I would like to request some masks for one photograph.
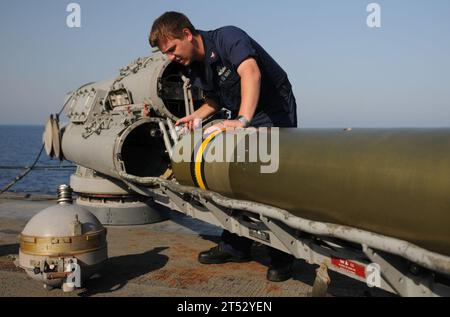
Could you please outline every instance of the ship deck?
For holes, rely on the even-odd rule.
[[[216,265],[202,265],[197,260],[198,253],[215,245],[219,239],[220,231],[217,227],[207,224],[174,211],[169,211],[170,219],[163,222],[137,226],[108,226],[108,250],[109,258],[103,268],[80,288],[73,292],[65,293],[58,289],[48,290],[43,288],[42,284],[29,278],[24,271],[15,265],[19,249],[18,236],[30,218],[43,209],[57,202],[53,196],[34,196],[8,193],[0,197],[0,297],[29,296],[59,297],[66,296],[163,296],[174,297],[178,296],[201,297],[205,296],[222,297],[271,297],[275,296],[292,297],[303,297],[310,296],[315,275],[315,267],[300,260],[295,261],[293,278],[285,282],[277,283],[267,281],[265,277],[268,264],[267,251],[265,247],[254,243],[252,250],[252,261],[247,263],[231,263]],[[382,290],[369,288],[365,284],[333,272],[329,271],[332,282],[328,290],[328,296],[392,296]]]

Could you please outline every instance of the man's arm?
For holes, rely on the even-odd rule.
[[[254,58],[246,58],[238,67],[237,71],[241,79],[241,102],[239,110],[239,116],[244,116],[248,121],[252,121],[259,100],[261,81],[261,73],[256,61]],[[244,124],[238,120],[226,120],[220,125],[223,127],[232,128],[243,128]],[[221,127],[219,126],[213,126],[204,133],[210,133],[216,129]]]
[[[204,104],[193,113],[192,114],[180,119],[176,122],[176,125],[185,124],[186,127],[190,130],[192,130],[198,126],[202,120],[210,116],[219,110],[219,107],[215,101],[211,99],[207,98],[206,98]]]
[[[255,59],[253,58],[248,58],[239,65],[237,71],[241,78],[241,103],[239,111],[239,116],[243,116],[249,121],[251,121],[253,117],[259,100],[261,80],[261,75],[260,70]]]

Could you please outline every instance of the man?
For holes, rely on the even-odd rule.
[[[167,12],[154,21],[149,40],[152,47],[156,46],[171,60],[186,66],[192,84],[204,91],[205,98],[204,104],[193,113],[177,121],[177,125],[183,124],[191,130],[200,122],[224,107],[231,111],[231,120],[226,120],[212,127],[208,131],[223,128],[270,127],[297,127],[296,102],[286,73],[261,46],[242,30],[232,25],[208,32],[196,30],[185,15],[175,12]],[[218,246],[199,254],[199,262],[206,264],[249,261],[252,240],[224,231]],[[291,277],[292,256],[270,247],[271,264],[267,273],[267,279],[271,281],[285,281]]]

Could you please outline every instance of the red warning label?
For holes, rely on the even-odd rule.
[[[365,266],[356,263],[345,259],[333,258],[332,257],[332,261],[331,261],[333,265],[342,269],[350,273],[354,274],[363,278],[366,278],[365,271]]]

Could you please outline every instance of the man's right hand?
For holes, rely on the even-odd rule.
[[[192,114],[178,120],[175,124],[177,126],[183,124],[184,124],[185,127],[191,131],[197,128],[199,128],[201,127],[202,119],[198,117],[194,114]]]

